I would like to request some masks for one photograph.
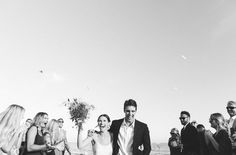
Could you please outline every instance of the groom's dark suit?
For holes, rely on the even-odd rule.
[[[135,120],[134,130],[133,143],[132,148],[133,146],[133,155],[149,155],[150,151],[151,151],[150,138],[149,134],[149,130],[146,124],[143,123],[137,120]],[[118,119],[120,120],[116,120],[112,121],[112,124],[110,130],[113,134],[113,155],[117,155],[119,151],[119,146],[117,142],[118,138],[119,131],[122,123],[125,120],[123,119]],[[142,144],[143,146],[143,150],[141,150],[139,149]]]
[[[185,128],[184,127],[181,131],[181,141],[183,145],[183,155],[198,155],[200,150],[200,143],[197,130],[196,129],[196,128],[189,123],[188,123]]]

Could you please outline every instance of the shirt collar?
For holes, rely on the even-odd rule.
[[[229,118],[229,121],[232,121],[236,119],[236,115],[234,115],[234,116]]]
[[[190,122],[188,122],[187,124],[183,126],[184,130],[186,127],[189,123]]]
[[[232,116],[234,117],[231,117],[229,118],[233,120],[236,119],[236,115]]]
[[[134,122],[130,125],[128,125],[125,120],[126,119],[123,119],[122,126],[130,127],[134,128],[135,124],[135,119]]]

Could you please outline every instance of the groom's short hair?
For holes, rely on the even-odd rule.
[[[124,102],[124,111],[126,107],[129,106],[134,106],[137,111],[137,104],[135,100],[131,99],[127,100]]]
[[[188,116],[189,117],[190,117],[190,113],[187,111],[181,111],[180,115],[181,113],[181,115],[184,114]]]

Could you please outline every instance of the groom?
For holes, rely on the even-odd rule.
[[[135,100],[131,99],[127,100],[126,100],[124,104],[124,108],[125,118],[117,120],[112,121],[111,125],[110,130],[113,134],[113,155],[149,155],[151,149],[149,131],[147,125],[135,119],[135,115],[137,110],[137,105]]]

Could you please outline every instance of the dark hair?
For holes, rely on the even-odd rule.
[[[124,111],[126,107],[129,106],[134,106],[137,111],[137,104],[135,100],[131,99],[127,100],[124,102]]]
[[[181,111],[181,113],[179,114],[183,115],[184,114],[188,116],[189,117],[190,117],[190,113],[187,111]]]
[[[205,128],[203,124],[199,124],[195,127],[198,128]]]
[[[101,114],[98,118],[97,120],[98,122],[101,117],[106,117],[109,123],[110,121],[110,117],[106,114]]]

